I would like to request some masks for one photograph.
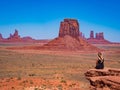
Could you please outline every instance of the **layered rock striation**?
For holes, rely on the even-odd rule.
[[[64,21],[60,23],[59,36],[60,37],[65,37],[63,36],[67,35],[77,38],[79,37],[79,24],[77,20],[73,19],[64,19]]]
[[[85,74],[86,78],[89,80],[90,84],[91,85],[90,90],[120,90],[120,69],[114,69],[110,68],[108,69],[102,69],[96,70],[98,69],[92,69],[88,70]]]

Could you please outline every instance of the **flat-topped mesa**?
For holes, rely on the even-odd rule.
[[[77,20],[73,19],[64,19],[64,21],[60,23],[59,36],[60,37],[65,37],[63,36],[67,35],[77,38],[79,37],[79,32],[80,34],[79,29],[79,24]]]

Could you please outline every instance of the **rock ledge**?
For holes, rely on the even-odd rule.
[[[91,87],[90,85],[90,90],[120,90],[120,69],[117,69],[109,68],[107,69],[99,69],[101,70],[96,69],[92,69],[88,70],[85,74],[86,78],[89,80]]]

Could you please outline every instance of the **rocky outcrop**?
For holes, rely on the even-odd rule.
[[[37,40],[33,39],[29,36],[24,37],[20,37],[18,30],[15,29],[15,32],[13,34],[9,34],[11,35],[7,38],[3,38],[1,33],[0,36],[0,42],[5,43],[19,42],[26,42],[24,43],[29,42],[39,42],[37,43],[41,42],[41,40]],[[44,41],[44,40],[43,39],[43,41]]]
[[[94,38],[94,31],[91,31],[90,33],[90,37],[86,40],[90,43],[93,44],[110,44],[111,42],[105,39],[104,38],[104,33],[102,32],[96,33]]]
[[[13,35],[11,33],[10,36],[11,37],[7,38],[14,41],[15,40],[20,40],[21,39],[18,33],[18,30],[15,29],[15,31]]]
[[[78,38],[79,36],[79,24],[77,20],[73,19],[64,19],[64,21],[60,23],[59,37],[64,37],[65,35],[69,35],[73,37]]]
[[[13,35],[11,33],[10,36],[8,39],[14,39],[12,40],[20,39],[20,37],[18,33],[18,30],[15,29],[15,31]]]
[[[96,69],[91,69],[85,73],[86,78],[89,80],[90,84],[91,85],[90,90],[120,90],[120,69],[114,69],[111,68],[107,69],[98,69],[100,70]]]

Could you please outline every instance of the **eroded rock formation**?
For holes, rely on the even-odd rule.
[[[3,40],[2,34],[0,32],[0,40]]]
[[[91,85],[90,90],[120,90],[120,69],[114,69],[110,68],[108,69],[102,69],[98,70],[96,69],[92,69],[86,72],[85,75],[88,80],[89,80],[90,84]]]
[[[85,36],[81,31],[79,34],[80,38],[86,39]]]
[[[42,48],[46,49],[59,50],[67,50],[65,49],[70,50],[98,50],[98,48],[97,48],[94,46],[93,46],[86,42],[87,41],[82,38],[80,38],[79,24],[77,20],[73,19],[64,19],[64,21],[60,23],[60,25],[59,36],[43,46]]]
[[[96,33],[94,38],[94,31],[91,31],[90,33],[90,37],[86,40],[90,43],[93,44],[110,44],[111,42],[105,39],[104,38],[104,33],[102,32]]]
[[[79,36],[79,24],[77,20],[73,19],[64,19],[64,21],[60,23],[59,37],[64,37],[65,35],[69,35],[73,37],[78,38]]]
[[[9,42],[7,43],[11,42],[9,43],[14,42],[41,42],[41,40],[36,40],[32,38],[29,36],[24,37],[20,37],[18,30],[15,29],[15,32],[13,34],[9,34],[11,35],[7,38],[3,38],[1,33],[0,36],[0,42],[6,43]],[[43,39],[42,42],[44,41]],[[46,40],[45,41],[46,43]],[[48,41],[47,40],[47,42],[48,42]]]
[[[90,34],[90,39],[94,39],[94,31],[91,31]]]
[[[96,35],[95,39],[102,40],[104,40],[104,36],[103,32],[99,32],[101,33],[96,33]]]
[[[11,37],[7,38],[14,41],[15,40],[20,40],[21,39],[18,33],[18,30],[15,29],[15,31],[13,35],[11,33],[10,36]]]

